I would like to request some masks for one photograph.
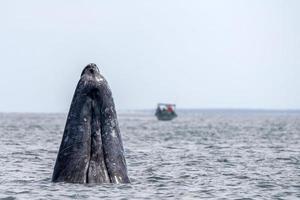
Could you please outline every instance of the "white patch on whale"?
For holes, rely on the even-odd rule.
[[[114,131],[113,129],[111,133],[112,137],[116,138],[117,137],[115,129]]]
[[[95,78],[97,82],[102,82],[104,79],[100,77],[96,76]]]

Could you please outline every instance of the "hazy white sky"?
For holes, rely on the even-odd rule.
[[[179,108],[253,108],[276,109],[300,109],[300,0],[140,0],[109,0],[67,0],[63,1],[55,0],[48,1],[32,0],[1,0],[0,5],[0,94],[0,111],[31,112],[67,112],[82,69],[87,64],[91,62],[96,63],[109,82],[112,89],[117,109],[154,108],[157,102],[175,102]]]

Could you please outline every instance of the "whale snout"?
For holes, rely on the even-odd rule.
[[[92,63],[91,63],[87,65],[83,70],[81,74],[81,76],[86,75],[96,75],[100,74],[100,72],[96,64]]]
[[[100,73],[96,64],[91,63],[84,68],[76,88],[71,105],[67,119],[62,140],[57,157],[53,173],[52,182],[86,183],[130,183],[127,171],[127,167],[124,155],[124,151],[114,103],[111,91],[106,80]]]

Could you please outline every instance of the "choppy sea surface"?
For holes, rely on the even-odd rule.
[[[51,178],[66,119],[66,114],[44,114],[0,113],[0,200],[27,199],[189,199],[300,199],[300,112],[282,111],[248,111],[202,110],[194,111],[178,111],[179,117],[172,122],[158,122],[151,111],[135,111],[119,112],[119,122],[124,145],[131,184],[117,185],[87,185],[60,183],[52,183]]]

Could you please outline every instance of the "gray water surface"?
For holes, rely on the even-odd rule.
[[[119,113],[119,122],[124,145],[131,184],[125,185],[87,185],[60,183],[51,183],[51,179],[53,168],[61,140],[66,118],[65,114],[0,114],[0,199],[136,199],[300,199],[300,112],[267,112],[193,111],[179,112],[179,117],[172,122],[160,122],[156,120],[151,112],[144,112],[125,112]]]

